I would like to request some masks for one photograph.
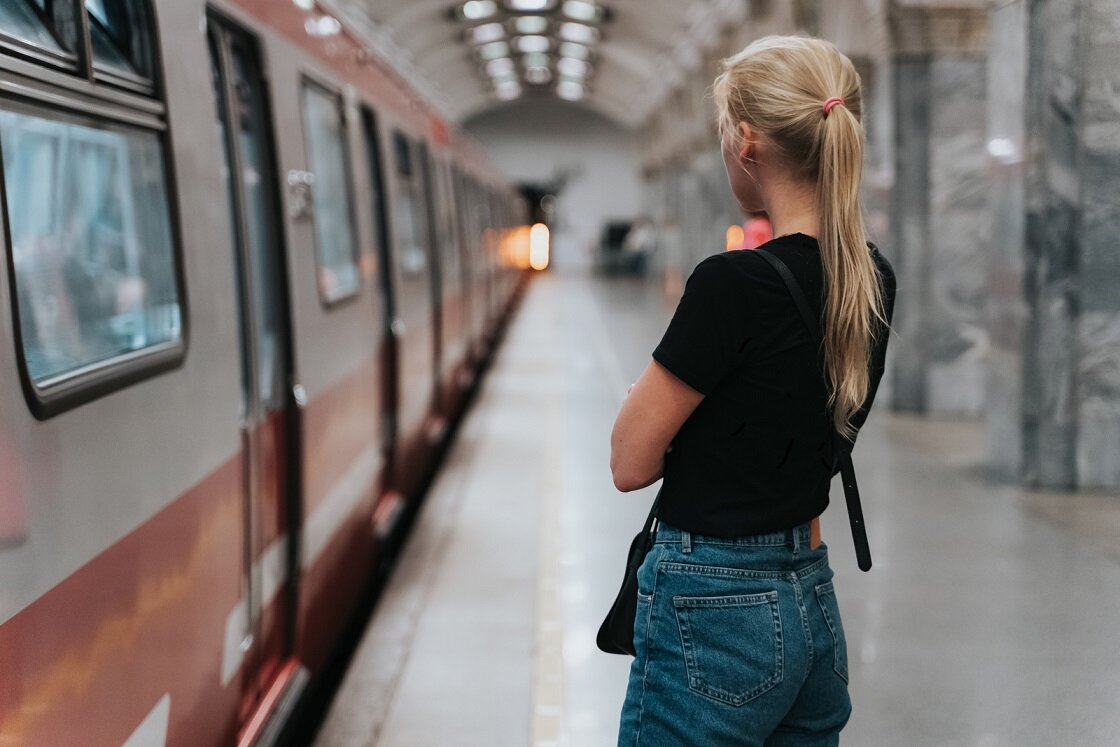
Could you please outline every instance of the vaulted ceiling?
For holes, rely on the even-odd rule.
[[[452,119],[460,122],[515,97],[554,96],[577,100],[626,127],[637,127],[687,73],[701,67],[706,52],[716,44],[721,28],[744,17],[746,3],[739,0],[423,0],[329,0],[330,4],[351,21]],[[586,55],[589,69],[576,64]],[[533,15],[537,20],[518,20]]]

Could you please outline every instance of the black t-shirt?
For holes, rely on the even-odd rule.
[[[822,513],[828,503],[831,478],[835,475],[831,420],[827,412],[827,391],[816,348],[788,290],[775,269],[751,250],[725,252],[706,258],[694,269],[668,328],[652,357],[705,398],[679,430],[666,457],[659,516],[667,524],[698,534],[729,537],[769,532],[799,525]],[[822,311],[823,279],[818,242],[811,236],[797,234],[776,238],[762,246],[787,263],[817,316]],[[880,334],[872,353],[870,387],[866,402],[852,420],[857,429],[864,423],[883,373],[888,335]],[[877,250],[870,249],[883,277],[888,320],[893,314],[896,282],[892,266]]]

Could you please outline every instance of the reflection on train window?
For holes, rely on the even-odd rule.
[[[40,16],[44,8],[41,2],[37,3],[38,11],[25,0],[0,0],[0,36],[8,36],[56,52],[61,52],[60,46]]]
[[[104,129],[0,110],[0,152],[3,158],[7,215],[24,356],[29,375],[37,385],[46,386],[58,378],[122,356],[181,341],[182,333],[162,150],[157,135],[145,132]]]
[[[85,6],[89,14],[90,37],[95,65],[112,72],[138,76],[147,79],[152,77],[152,69],[148,25],[141,6],[136,0],[85,0]]]
[[[396,202],[395,215],[392,224],[394,228],[397,263],[403,275],[421,275],[427,268],[426,236],[428,232],[421,180],[413,167],[412,143],[400,132],[395,132],[393,137],[396,162]]]
[[[358,292],[359,277],[351,212],[351,200],[343,117],[339,98],[312,84],[305,84],[303,101],[306,143],[311,170],[314,174],[313,215],[319,271],[319,286],[322,298],[330,304]]]

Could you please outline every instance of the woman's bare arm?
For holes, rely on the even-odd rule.
[[[619,491],[628,492],[648,486],[661,477],[666,453],[679,429],[703,399],[704,395],[691,388],[656,361],[651,361],[625,399],[613,427],[611,439],[611,468],[615,486]]]

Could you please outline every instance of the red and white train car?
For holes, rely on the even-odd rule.
[[[0,375],[0,655],[0,746],[219,745],[267,742],[294,698],[320,674],[397,526],[433,466],[433,455],[494,342],[524,275],[499,259],[498,240],[518,219],[517,196],[474,145],[447,124],[350,30],[307,0],[4,0],[0,2]]]

